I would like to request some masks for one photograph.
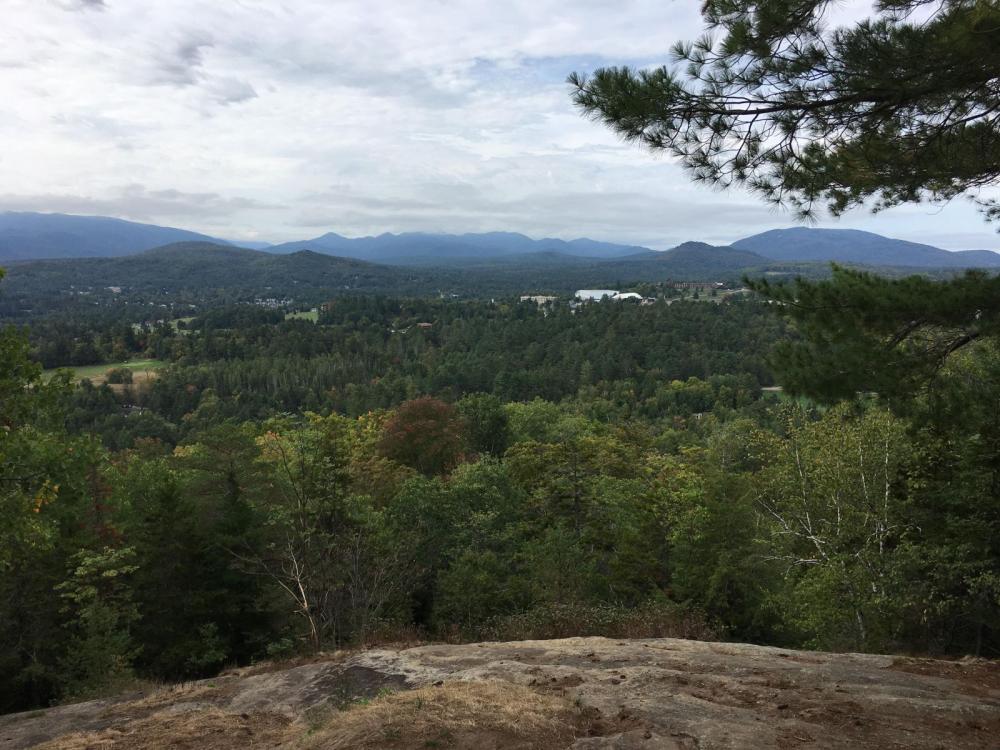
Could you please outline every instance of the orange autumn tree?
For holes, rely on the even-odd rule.
[[[403,403],[386,423],[379,444],[379,451],[386,457],[413,468],[428,476],[444,474],[454,468],[461,461],[466,445],[466,433],[465,424],[452,405],[431,397],[422,397]]]

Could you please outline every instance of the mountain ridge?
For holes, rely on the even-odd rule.
[[[566,240],[551,238],[533,239],[523,234],[511,232],[494,232],[453,234],[410,232],[351,238],[330,232],[316,238],[271,246],[267,251],[279,254],[305,249],[364,260],[396,265],[427,265],[436,260],[478,260],[493,259],[536,252],[553,252],[581,258],[618,258],[644,253],[652,255],[655,251],[641,246],[602,242],[585,238]]]
[[[977,267],[1000,268],[1000,253],[986,250],[949,251],[929,245],[891,238],[861,230],[826,228],[793,227],[770,230],[735,241],[731,247],[752,251],[772,261],[860,263],[866,265],[923,268],[958,268]]]
[[[920,269],[1000,268],[1000,253],[988,250],[947,251],[930,245],[891,238],[862,230],[798,227],[770,230],[720,246],[691,240],[661,252],[646,247],[581,238],[566,240],[548,237],[537,240],[517,232],[447,233],[402,232],[350,238],[331,231],[311,239],[271,245],[262,241],[229,241],[186,230],[105,217],[50,213],[0,212],[0,263],[67,258],[103,258],[126,257],[175,243],[203,243],[280,257],[306,249],[318,254],[390,266],[429,267],[454,265],[513,264],[582,266],[591,263],[621,262],[625,264],[670,261],[678,267],[725,271],[783,263],[842,263]]]
[[[112,217],[30,212],[8,212],[0,212],[0,260],[44,260],[57,258],[120,257],[176,242],[197,241],[228,245],[232,243],[200,233],[176,228],[129,221]]]

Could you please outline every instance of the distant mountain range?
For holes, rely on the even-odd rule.
[[[233,248],[237,252],[263,251],[271,255],[286,255],[303,251],[393,266],[427,267],[520,266],[586,266],[613,260],[635,270],[643,264],[680,276],[719,273],[784,264],[840,262],[881,267],[943,269],[975,267],[1000,268],[1000,253],[986,250],[952,251],[855,230],[796,228],[769,230],[722,247],[691,241],[667,251],[654,251],[644,247],[589,240],[533,239],[518,233],[441,234],[407,233],[350,239],[331,232],[310,240],[271,245],[261,242],[227,241],[184,230],[110,218],[31,213],[0,213],[0,262],[43,259],[129,256],[169,244],[198,242]]]
[[[825,229],[797,227],[767,231],[732,243],[732,247],[754,252],[771,260],[801,262],[835,262],[879,266],[926,268],[962,268],[971,267],[1000,268],[1000,253],[987,250],[949,251],[924,244],[889,238],[874,233],[847,229]]]
[[[0,212],[0,261],[58,258],[107,257],[130,255],[169,243],[200,241],[227,244],[223,241],[196,232],[133,222],[108,217],[56,214]]]
[[[275,245],[267,248],[268,252],[283,253],[305,250],[375,262],[397,265],[431,265],[444,261],[462,261],[491,259],[540,253],[555,253],[569,257],[588,258],[615,258],[655,252],[647,248],[581,239],[569,241],[551,238],[535,240],[519,233],[492,232],[488,233],[454,235],[444,234],[406,233],[398,234],[385,233],[377,236],[352,239],[333,233],[328,233],[314,239]]]

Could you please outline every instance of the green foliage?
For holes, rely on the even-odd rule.
[[[585,114],[603,122],[624,138],[676,155],[696,180],[722,185],[742,184],[774,204],[788,203],[805,216],[819,200],[835,214],[873,201],[876,209],[930,198],[946,200],[995,182],[1000,174],[1000,131],[996,114],[1000,95],[996,82],[1000,68],[1000,9],[989,0],[880,2],[874,16],[847,27],[832,28],[823,19],[832,4],[826,0],[709,0],[702,6],[708,34],[693,42],[678,42],[671,51],[676,66],[635,70],[625,67],[598,68],[591,76],[571,74],[574,102]],[[929,17],[916,19],[910,12],[919,6]],[[986,201],[986,214],[996,217],[998,208]]]
[[[66,654],[61,663],[66,694],[78,699],[90,692],[101,693],[132,678],[131,664],[137,653],[131,637],[131,626],[139,619],[139,611],[132,601],[132,588],[129,579],[139,568],[134,562],[135,550],[129,547],[114,549],[107,547],[100,550],[82,550],[72,557],[71,563],[74,567],[68,580],[56,587],[70,615],[69,628],[71,633]]]
[[[133,382],[133,374],[132,369],[123,367],[109,369],[106,375],[106,382],[110,384],[129,384]]]
[[[993,655],[999,644],[1000,364],[984,295],[981,314],[935,318],[934,335],[955,335],[944,325],[981,326],[982,336],[944,357],[929,388],[857,372],[852,383],[885,382],[892,412],[873,395],[824,408],[759,398],[760,382],[771,379],[756,351],[782,331],[768,310],[793,312],[796,295],[781,305],[677,303],[668,307],[597,305],[543,315],[533,307],[389,300],[341,300],[316,323],[249,314],[207,316],[174,341],[182,361],[126,409],[113,390],[82,383],[71,395],[65,376],[43,382],[22,335],[4,333],[0,389],[6,408],[0,438],[0,709],[11,710],[109,690],[129,678],[186,679],[276,655],[374,642],[400,632],[437,639],[556,637],[566,635],[725,637],[792,646]],[[837,277],[800,298],[866,300],[876,286],[888,301],[880,313],[843,313],[874,341],[891,328],[878,326],[932,286],[883,286],[862,276]],[[824,323],[819,313],[802,313],[794,346],[808,346]],[[430,317],[434,327],[393,333]],[[815,361],[788,382],[807,383]],[[107,430],[103,446],[87,433]]]
[[[658,469],[664,477],[669,553],[670,587],[677,599],[703,611],[714,621],[724,623],[733,635],[751,641],[785,641],[789,636],[780,611],[775,610],[773,595],[782,588],[782,569],[775,565],[765,541],[754,531],[762,519],[750,493],[748,473],[760,467],[751,456],[750,444],[756,425],[747,419],[723,427],[704,448],[688,448]]]
[[[893,595],[887,587],[893,550],[909,530],[901,502],[908,496],[903,482],[912,455],[903,424],[881,409],[868,409],[856,417],[846,405],[829,411],[818,421],[805,423],[794,413],[783,437],[767,435],[754,447],[767,463],[753,479],[753,497],[764,513],[773,519],[767,546],[776,560],[785,565],[794,587],[792,602],[804,632],[813,633],[817,643],[829,647],[869,648],[890,638],[891,632],[873,633],[874,628],[888,628],[883,604]]]
[[[779,346],[775,363],[790,391],[829,402],[865,391],[901,416],[889,439],[884,434],[865,450],[854,425],[866,425],[878,435],[871,409],[848,429],[837,427],[824,441],[828,449],[811,442],[814,464],[828,468],[826,493],[849,505],[844,520],[863,519],[851,539],[849,523],[819,537],[834,550],[842,540],[849,545],[796,579],[797,594],[783,600],[815,643],[894,647],[901,643],[927,650],[950,650],[959,642],[977,654],[996,647],[994,625],[1000,615],[995,585],[1000,568],[1000,550],[996,545],[1000,500],[1000,437],[997,433],[997,400],[1000,389],[997,312],[998,279],[975,273],[939,282],[917,277],[894,281],[836,268],[831,281],[780,287],[757,284],[792,320],[800,337]],[[874,450],[885,457],[882,481],[887,481],[893,465],[897,475],[883,493],[881,514],[859,505],[857,489],[842,486],[843,477],[865,478],[865,472],[849,467]],[[813,475],[808,467],[792,470],[786,466],[786,487],[794,483],[793,473]],[[834,592],[846,606],[821,605]],[[857,456],[843,455],[845,446],[857,445]],[[821,522],[824,514],[809,506],[814,521]],[[845,414],[842,406],[830,414]]]
[[[949,357],[974,342],[1000,338],[1000,277],[971,271],[948,281],[935,281],[919,276],[891,280],[870,274],[834,266],[832,279],[819,282],[800,280],[791,285],[773,285],[763,280],[753,284],[757,291],[771,298],[794,323],[798,337],[780,343],[775,352],[775,366],[781,371],[786,391],[828,401],[852,397],[858,391],[875,391],[894,402],[906,402],[923,389],[938,385],[939,376]]]
[[[28,360],[28,343],[21,333],[7,327],[0,331],[0,515],[0,675],[0,710],[14,708],[47,700],[57,691],[61,672],[59,664],[64,620],[54,588],[64,580],[72,555],[81,547],[97,544],[107,527],[106,514],[93,503],[100,491],[93,482],[100,457],[92,440],[66,435],[61,417],[70,385],[63,375],[43,382],[40,367]]]
[[[496,456],[502,455],[510,441],[509,419],[499,398],[492,394],[474,393],[464,397],[455,404],[458,413],[465,423],[469,447],[476,452],[490,454]]]

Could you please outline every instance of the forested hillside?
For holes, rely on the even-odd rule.
[[[767,266],[768,261],[749,252],[705,246],[707,253],[684,246],[657,255],[651,252],[611,259],[591,258],[548,252],[476,260],[469,258],[420,267],[382,264],[300,250],[285,255],[206,243],[178,243],[123,258],[66,259],[12,264],[0,288],[0,319],[28,320],[55,315],[91,317],[97,311],[136,322],[188,313],[184,311],[267,298],[299,304],[319,305],[333,295],[348,296],[367,293],[419,296],[438,295],[485,298],[534,293],[570,294],[580,288],[626,287],[670,281],[724,281],[736,284],[751,267]],[[825,265],[777,264],[772,271],[778,274],[826,275]],[[152,316],[150,307],[166,311]]]
[[[4,332],[5,466],[0,594],[0,694],[6,711],[92,695],[142,679],[170,680],[209,675],[228,665],[340,646],[407,637],[454,640],[544,637],[555,634],[679,634],[831,649],[993,654],[997,648],[995,467],[992,419],[965,392],[992,393],[993,347],[972,349],[981,382],[965,384],[964,362],[949,362],[937,375],[949,388],[952,418],[940,418],[940,403],[918,393],[896,414],[872,397],[850,398],[832,407],[760,390],[776,381],[767,355],[775,341],[798,342],[775,306],[747,298],[569,305],[356,296],[335,299],[313,321],[243,304],[151,328],[88,320],[39,322],[29,344],[12,328]],[[157,378],[132,382],[124,375],[73,385],[69,375],[43,378],[29,357],[73,357],[81,340],[97,350],[167,361]]]
[[[12,263],[0,287],[0,320],[25,321],[51,317],[92,318],[95,314],[136,323],[188,315],[219,306],[268,300],[273,305],[317,306],[334,296],[365,294],[456,297],[485,299],[526,294],[570,295],[579,288],[636,289],[673,282],[717,282],[738,286],[746,275],[789,279],[797,277],[820,278],[830,275],[830,266],[825,263],[771,260],[748,250],[689,242],[660,253],[644,252],[612,258],[598,258],[548,251],[485,257],[425,258],[421,264],[390,265],[302,250],[281,254],[201,242],[173,244],[122,258],[78,258]],[[918,268],[878,267],[879,273],[895,277],[913,274]],[[957,268],[926,268],[918,271],[946,278],[959,272]]]

